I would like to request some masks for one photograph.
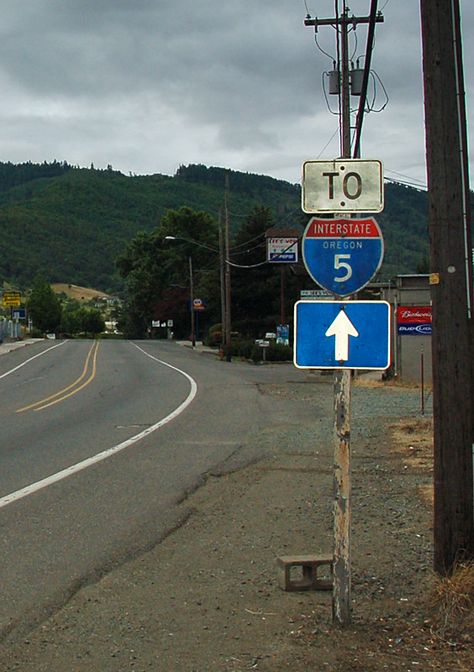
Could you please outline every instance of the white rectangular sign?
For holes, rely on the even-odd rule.
[[[303,165],[302,196],[302,210],[306,213],[329,213],[382,212],[384,205],[383,172],[382,163],[377,160],[349,159],[338,159],[330,161],[306,161]]]
[[[298,238],[292,237],[279,237],[277,238],[267,238],[267,261],[274,263],[298,263]]]

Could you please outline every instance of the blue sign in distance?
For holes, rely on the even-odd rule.
[[[326,301],[300,301],[295,304],[294,319],[295,330],[294,347],[294,363],[297,368],[326,369],[367,369],[386,370],[390,365],[390,305],[384,301]]]
[[[384,248],[381,230],[373,217],[362,219],[325,219],[313,217],[309,222],[303,235],[302,244],[303,259],[308,273],[317,284],[338,296],[347,296],[355,293],[364,287],[372,278],[379,269],[383,260]]]

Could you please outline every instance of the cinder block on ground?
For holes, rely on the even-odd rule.
[[[281,556],[277,558],[277,564],[279,575],[279,583],[281,588],[286,591],[323,590],[331,590],[333,583],[332,579],[333,557],[329,555],[296,555],[292,556]],[[320,577],[317,572],[323,568],[328,570],[331,575],[330,579]]]

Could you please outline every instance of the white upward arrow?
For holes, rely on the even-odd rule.
[[[349,337],[352,336],[357,337],[360,335],[342,308],[336,317],[325,333],[327,337],[335,336],[335,361],[347,361],[349,357]]]

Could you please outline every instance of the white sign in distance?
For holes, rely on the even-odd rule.
[[[267,261],[273,263],[298,263],[298,238],[294,237],[273,237],[271,238],[267,238]]]
[[[306,213],[331,213],[382,212],[384,205],[383,172],[381,160],[339,159],[330,161],[306,161],[303,165],[302,194],[302,210]]]

